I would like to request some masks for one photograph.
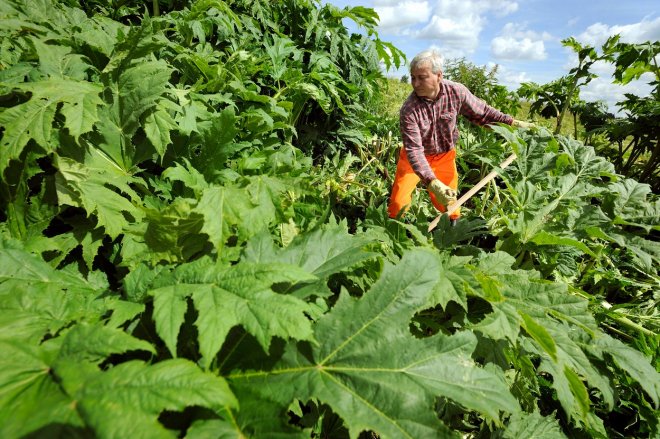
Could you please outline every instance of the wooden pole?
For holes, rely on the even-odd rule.
[[[450,215],[454,212],[484,186],[498,175],[497,171],[492,171],[467,192],[459,198],[456,202],[449,205],[447,211],[441,214],[429,224],[428,231],[429,233],[436,227],[440,220],[440,219],[445,213]],[[503,169],[510,165],[516,158],[516,154],[513,153],[499,165],[499,169]]]

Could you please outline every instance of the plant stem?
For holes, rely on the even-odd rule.
[[[602,301],[601,304],[607,311],[606,315],[617,322],[630,329],[632,329],[644,334],[654,337],[658,335],[652,331],[632,321],[628,317],[615,315],[616,311],[617,310],[609,311],[612,307],[610,303],[606,301]]]

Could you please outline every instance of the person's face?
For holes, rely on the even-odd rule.
[[[411,70],[411,83],[415,93],[420,97],[435,98],[439,92],[442,78],[442,72],[432,74],[431,65],[424,63]]]

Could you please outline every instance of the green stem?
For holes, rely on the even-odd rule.
[[[559,115],[557,120],[557,124],[555,130],[553,134],[557,135],[560,133],[562,121],[565,114],[570,104],[575,89],[576,89],[579,79],[576,75],[570,88],[567,96],[566,101]]]
[[[628,328],[653,337],[658,336],[652,331],[647,329],[635,322],[624,316],[620,316],[616,315],[616,310],[609,311],[612,307],[610,303],[606,301],[602,301],[601,304],[608,312],[606,314],[608,317],[620,324]]]

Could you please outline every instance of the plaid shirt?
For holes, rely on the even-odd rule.
[[[438,97],[433,100],[418,97],[413,91],[402,106],[400,112],[400,128],[403,144],[409,161],[414,171],[426,185],[436,178],[425,156],[447,152],[454,148],[458,140],[459,134],[456,121],[459,114],[464,116],[473,123],[481,126],[498,122],[513,124],[513,118],[491,107],[475,96],[462,84],[443,79],[440,84],[440,91]]]

